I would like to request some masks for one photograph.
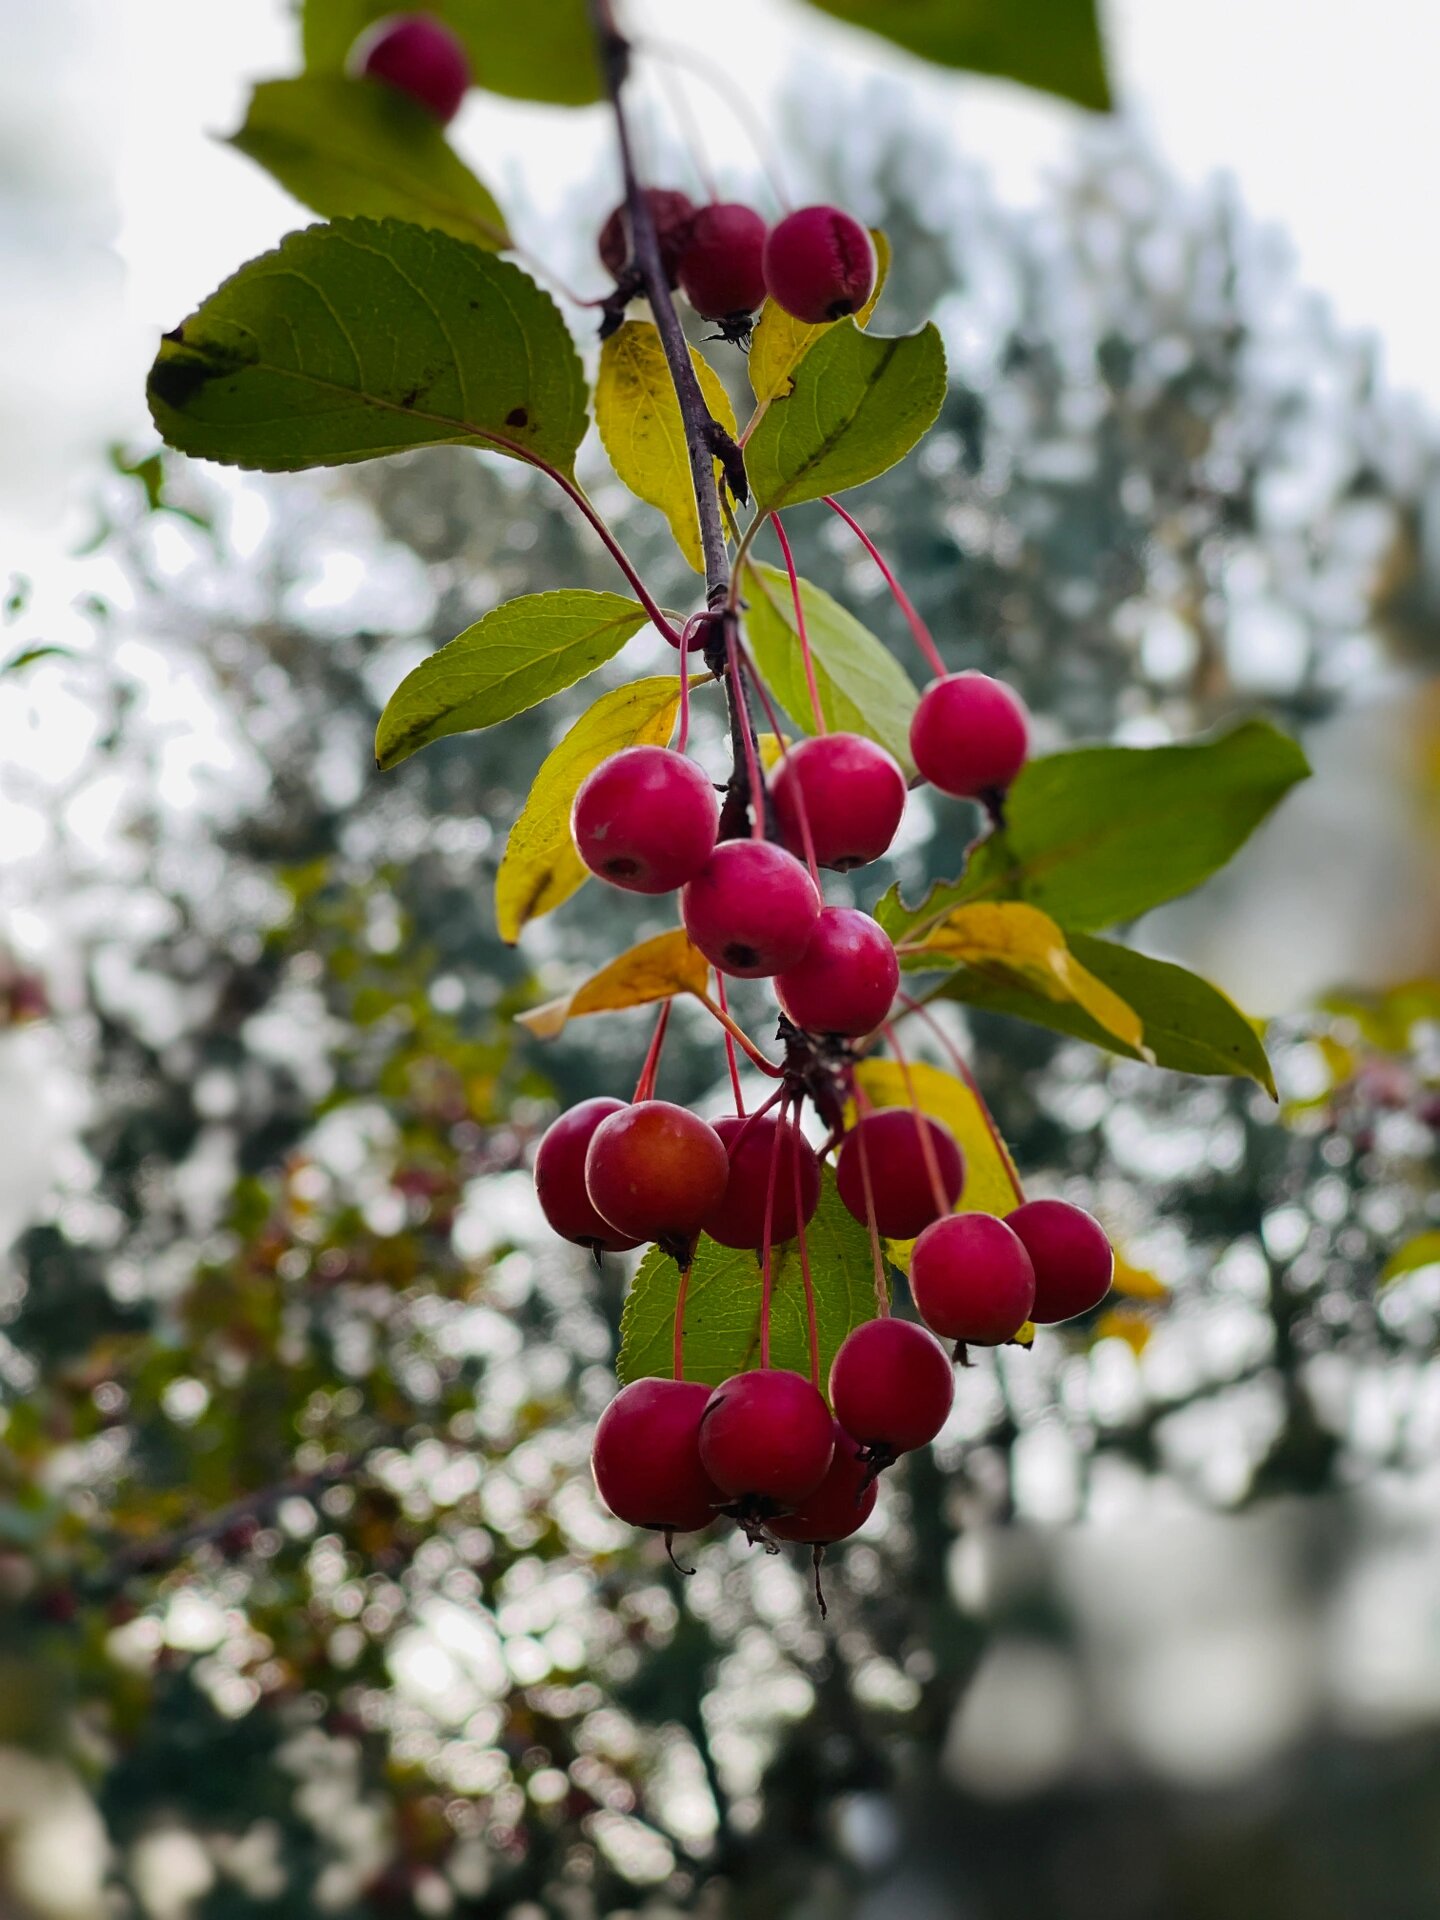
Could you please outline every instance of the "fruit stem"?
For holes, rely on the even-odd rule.
[[[827,730],[818,689],[812,652],[810,647],[800,586],[791,548],[778,513],[771,513],[770,518],[780,545],[789,581],[797,633],[816,733],[822,737]]]
[[[527,455],[530,464],[549,476],[573,502],[597,534],[624,575],[654,626],[673,645],[681,647],[681,635],[651,595],[618,539],[582,487],[554,466]]]
[[[738,1066],[738,1061],[734,1037],[727,1028],[724,1033],[724,1042],[729,1072],[737,1115],[743,1118],[745,1114],[744,1100]],[[728,998],[723,976],[718,969],[713,969],[713,976],[715,981],[717,1001],[721,1012],[728,1017]]]
[[[688,70],[704,81],[727,105],[745,130],[774,199],[783,213],[791,212],[792,206],[767,129],[742,90],[723,69],[713,65],[682,44],[645,35],[632,42],[637,50]]]
[[[773,1289],[773,1235],[774,1205],[778,1171],[780,1146],[783,1138],[787,1099],[782,1096],[778,1121],[772,1146],[768,1176],[762,1240],[762,1281],[760,1367],[767,1370],[770,1365],[771,1308]]]
[[[714,1016],[737,1042],[756,1066],[772,1078],[780,1079],[784,1077],[784,1068],[776,1065],[767,1059],[728,1013],[721,1008],[707,993],[701,993],[696,996],[704,1007]]]
[[[917,1014],[936,1038],[975,1100],[988,1132],[1017,1196],[1017,1205],[1023,1203],[1025,1194],[1019,1170],[969,1066],[956,1046],[924,1004],[902,992],[897,997],[908,1013]]]
[[[889,1316],[890,1304],[876,1216],[864,1126],[856,1126],[856,1135],[868,1231],[871,1245],[878,1318]],[[857,1081],[855,1088],[856,1103],[862,1120],[870,1110],[871,1103]]]
[[[908,1102],[914,1113],[917,1125],[917,1134],[938,1218],[951,1211],[941,1175],[929,1126],[917,1094],[909,1062],[892,1024],[888,1022],[882,1024],[882,1032],[896,1058]]]
[[[732,698],[732,714],[737,707],[741,716],[740,734],[748,791],[751,837],[758,840],[766,838],[766,810],[767,796],[761,780],[754,727],[748,709],[740,663],[737,621],[731,617],[726,623],[727,670]]]
[[[791,1153],[799,1260],[805,1299],[811,1383],[820,1391],[820,1366],[816,1301],[808,1253],[800,1154],[797,1146],[792,1145]],[[795,1104],[793,1119],[798,1133],[801,1104],[798,1099]],[[782,1106],[781,1124],[785,1120]]]
[[[943,679],[948,671],[928,627],[876,546],[852,515],[833,496],[823,496],[824,504],[839,516],[858,537],[881,573],[907,622],[917,645],[936,676]]]
[[[667,999],[662,1005],[634,1094],[633,1099],[638,1102],[653,1098],[656,1076],[673,1000]]]
[[[673,1342],[672,1376],[675,1381],[684,1380],[683,1354],[684,1320],[693,1258],[693,1254],[680,1265],[676,1303]]]
[[[778,716],[753,659],[742,643],[736,642],[742,667],[760,701],[761,705],[783,758],[788,749]],[[804,797],[797,781],[796,798],[806,859],[812,881],[819,892],[821,884]]]

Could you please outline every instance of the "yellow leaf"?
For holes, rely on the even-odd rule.
[[[748,374],[759,407],[746,436],[769,404],[791,392],[793,372],[810,348],[835,322],[808,324],[793,317],[771,300],[766,300],[754,330],[748,362]],[[883,291],[890,265],[890,247],[884,234],[877,229],[870,232],[877,254],[876,282],[869,299],[855,317],[862,328],[868,325]]]
[[[1384,1287],[1403,1275],[1433,1265],[1440,1265],[1440,1229],[1430,1229],[1420,1233],[1393,1252],[1381,1270],[1378,1283]]]
[[[1149,1342],[1153,1330],[1149,1321],[1141,1314],[1132,1309],[1112,1308],[1103,1313],[1093,1329],[1091,1344],[1107,1338],[1121,1339],[1138,1358]]]
[[[636,744],[662,745],[670,736],[679,704],[679,678],[666,676],[635,681],[605,694],[580,717],[543,762],[512,831],[496,879],[496,911],[500,937],[513,945],[528,921],[554,910],[578,890],[589,875],[575,850],[570,829],[570,810],[578,788],[591,771],[614,753]]]
[[[558,1036],[570,1019],[657,1002],[681,993],[705,994],[709,977],[709,964],[681,930],[654,937],[624,952],[570,993],[517,1016],[521,1024],[544,1040]]]
[[[1069,1001],[1080,1006],[1104,1029],[1148,1060],[1152,1058],[1144,1044],[1143,1021],[1127,1003],[1073,957],[1060,927],[1047,915],[1024,902],[976,903],[956,908],[931,929],[919,945],[909,950],[948,959],[1003,984],[1020,986],[1055,1002]]]
[[[760,760],[765,772],[771,772],[777,767],[791,743],[788,736],[779,736],[767,731],[757,735]]]
[[[1132,1300],[1158,1301],[1168,1299],[1170,1290],[1156,1275],[1147,1270],[1136,1267],[1117,1252],[1115,1256],[1111,1292]]]
[[[1004,1156],[996,1144],[977,1099],[960,1078],[926,1063],[916,1062],[910,1065],[910,1075],[919,1109],[949,1129],[964,1153],[966,1168],[965,1184],[956,1210],[987,1212],[1004,1216],[1021,1203],[1021,1196]],[[856,1068],[857,1085],[877,1108],[911,1105],[901,1068],[892,1061],[864,1060]],[[887,1251],[893,1262],[907,1272],[912,1242],[887,1242]]]
[[[682,417],[658,331],[650,322],[626,321],[602,346],[594,407],[600,436],[617,475],[633,493],[665,514],[683,556],[697,573],[704,570],[697,509]],[[738,430],[733,409],[723,386],[706,361],[691,348],[691,357],[711,416],[734,437]],[[715,464],[717,481],[724,477],[718,460]]]

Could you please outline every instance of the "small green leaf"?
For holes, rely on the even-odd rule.
[[[406,220],[487,249],[505,248],[510,242],[504,217],[492,195],[453,151],[435,117],[398,90],[375,81],[326,73],[265,82],[255,87],[244,124],[229,142],[272,174],[298,200],[326,218],[360,216]]]
[[[684,1329],[684,1377],[712,1384],[758,1364],[762,1277],[757,1255],[724,1247],[702,1236],[691,1272]],[[835,1353],[851,1329],[877,1313],[868,1233],[841,1204],[831,1171],[825,1168],[820,1206],[806,1233],[815,1297],[822,1390]],[[652,1248],[641,1263],[624,1306],[617,1371],[623,1385],[642,1377],[671,1374],[678,1271],[675,1259]],[[773,1264],[771,1356],[774,1366],[809,1374],[809,1353],[804,1291],[797,1242],[777,1252]]]
[[[496,911],[501,938],[513,944],[527,923],[557,908],[583,885],[589,874],[575,849],[569,820],[576,792],[590,773],[613,754],[634,745],[663,745],[671,733],[679,704],[680,680],[674,675],[629,682],[604,694],[572,726],[542,764],[508,840],[496,879]]]
[[[1156,1066],[1195,1075],[1249,1078],[1276,1097],[1272,1071],[1261,1039],[1251,1022],[1217,987],[1179,966],[1085,934],[1069,933],[1066,941],[1076,961],[1141,1017],[1145,1047]],[[1143,1057],[1073,1001],[1053,1000],[1020,984],[961,968],[926,998],[950,999],[991,1012],[1015,1016],[1133,1059]]]
[[[249,468],[280,472],[348,463],[434,444],[474,445],[554,467],[568,476],[587,424],[585,383],[578,354],[555,303],[517,266],[439,232],[395,221],[344,220],[291,234],[278,249],[245,265],[164,341],[147,383],[152,416],[164,439],[184,453]]]
[[[795,369],[790,394],[773,400],[746,443],[746,468],[758,507],[765,512],[858,486],[886,471],[906,455],[936,420],[946,393],[945,355],[938,330],[932,323],[918,333],[893,339],[863,333],[852,319],[834,324],[808,351]]]
[[[856,732],[883,745],[892,753],[909,777],[915,771],[909,748],[909,725],[920,696],[893,654],[846,610],[821,589],[806,581],[799,583],[822,709],[829,730]],[[800,729],[813,734],[814,722],[796,631],[793,601],[787,574],[771,566],[750,563],[745,571],[749,605],[745,622],[746,638],[760,672],[775,697]]]
[[[934,63],[1010,79],[1099,111],[1108,111],[1112,103],[1095,0],[1030,0],[1022,7],[1009,0],[852,0],[810,0],[821,11],[882,36]]]
[[[576,682],[612,656],[647,622],[641,605],[623,596],[582,590],[567,590],[523,596],[498,606],[407,675],[384,709],[377,729],[376,756],[380,769],[390,769],[424,746],[447,735],[487,728],[533,706]]]
[[[908,908],[892,887],[875,914],[894,940],[908,937],[968,901],[1022,899],[1040,907],[1069,930],[1092,931],[1130,919],[1197,886],[1226,863],[1293,785],[1310,773],[1301,748],[1266,722],[1253,719],[1217,737],[1175,746],[1149,748],[1093,747],[1036,759],[1024,768],[1007,796],[1005,828],[980,845],[963,877],[937,886],[919,907]]]
[[[697,573],[705,570],[695,492],[683,419],[659,331],[649,322],[626,321],[602,346],[595,398],[597,428],[617,475],[636,496],[664,513],[685,559]],[[691,358],[710,414],[733,438],[738,428],[726,390],[706,361],[692,347]],[[723,477],[719,461],[713,462],[717,482]]]
[[[1430,1229],[1421,1232],[1400,1247],[1386,1260],[1379,1277],[1379,1283],[1384,1286],[1406,1274],[1431,1266],[1440,1266],[1440,1229]]]
[[[511,97],[567,105],[586,105],[604,97],[587,0],[530,0],[518,7],[509,0],[427,0],[427,11],[445,21],[467,48],[476,86]],[[358,36],[378,19],[397,11],[392,0],[303,0],[302,28],[305,63],[310,70],[342,69]]]

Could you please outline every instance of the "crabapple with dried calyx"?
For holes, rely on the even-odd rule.
[[[941,1431],[953,1403],[954,1376],[950,1358],[932,1333],[914,1323],[887,1316],[865,1322],[853,1329],[836,1354],[830,1377],[830,1397],[836,1418],[862,1449],[873,1474],[891,1463],[899,1454],[927,1444]]]
[[[770,1530],[778,1539],[821,1546],[834,1544],[849,1537],[863,1525],[875,1507],[879,1488],[863,1457],[860,1445],[837,1420],[833,1428],[834,1451],[829,1469],[817,1489],[791,1511],[770,1521]]]
[[[1058,1324],[1097,1307],[1111,1288],[1114,1266],[1113,1248],[1099,1223],[1082,1209],[1058,1198],[1027,1201],[1008,1215],[1006,1223],[1021,1241],[1029,1256],[1035,1273],[1035,1295],[1030,1317],[1038,1324]]]
[[[766,292],[763,258],[767,227],[761,215],[739,203],[712,203],[695,210],[678,263],[679,287],[698,315],[713,321],[724,321],[751,314],[762,303]]]
[[[795,1508],[819,1487],[830,1465],[834,1446],[833,1419],[822,1395],[806,1377],[787,1370],[768,1367],[735,1375],[715,1388],[701,1420],[699,1446],[704,1469],[732,1500],[742,1522],[760,1523],[780,1512]]]
[[[904,773],[891,755],[880,745],[854,733],[829,733],[790,745],[772,776],[771,789],[784,845],[799,858],[805,857],[806,826],[817,865],[844,872],[877,859],[888,850],[902,817],[907,791]]]
[[[583,1101],[560,1115],[543,1136],[536,1154],[535,1181],[539,1203],[549,1225],[558,1235],[597,1253],[627,1251],[640,1244],[639,1239],[620,1233],[596,1210],[588,1195],[585,1178],[585,1160],[592,1136],[603,1121],[626,1110],[626,1102],[610,1097],[597,1097]]]
[[[1026,760],[1029,746],[1029,718],[1023,702],[1007,685],[978,671],[967,670],[933,681],[923,693],[910,723],[910,746],[918,771],[931,785],[952,796],[991,802],[1006,792]]]
[[[729,1165],[723,1141],[710,1125],[686,1109],[662,1100],[641,1100],[602,1120],[591,1137],[585,1160],[586,1189],[597,1212],[619,1232],[641,1240],[654,1240],[677,1255],[693,1243],[705,1220],[722,1199],[728,1179]]]
[[[764,271],[767,290],[778,306],[806,324],[821,324],[842,318],[864,306],[874,287],[877,270],[875,247],[868,230],[851,216],[834,206],[816,205],[802,208],[782,219],[769,233],[764,248]]]
[[[821,912],[821,897],[805,868],[782,848],[766,840],[742,839],[721,842],[702,872],[683,889],[682,916],[690,940],[722,973],[750,978],[775,975],[802,957]]]
[[[821,1178],[818,1157],[795,1123],[766,1113],[747,1117],[727,1116],[712,1123],[727,1148],[729,1174],[723,1200],[705,1220],[703,1230],[720,1244],[737,1249],[759,1249],[764,1242],[767,1201],[772,1191],[771,1168],[775,1164],[770,1229],[771,1245],[780,1245],[796,1237],[801,1220],[795,1200],[795,1162],[798,1157],[804,1223],[813,1218],[820,1200]]]
[[[687,240],[695,209],[688,195],[678,190],[650,188],[643,191],[656,232],[662,263],[669,285],[673,288],[677,283],[679,261]],[[632,242],[627,206],[623,203],[612,210],[602,226],[598,239],[598,251],[602,263],[614,279],[619,280],[632,260]]]
[[[443,22],[426,12],[390,16],[362,35],[351,52],[352,70],[411,97],[444,125],[454,118],[472,81],[468,55],[458,38]]]
[[[571,829],[578,853],[589,871],[623,889],[651,895],[672,891],[698,875],[714,851],[720,811],[715,790],[696,764],[678,751],[655,745],[636,745],[613,754],[592,771],[578,789],[572,808]]]
[[[998,1217],[978,1212],[952,1215],[934,1222],[917,1238],[911,1256],[909,1276],[911,1294],[920,1316],[936,1335],[961,1345],[998,1346],[1010,1341],[1031,1316],[1036,1290],[1035,1270],[1024,1245],[1014,1230]]]
[[[809,1032],[857,1038],[874,1031],[887,1017],[899,985],[899,964],[892,941],[871,915],[855,909],[827,906],[820,914],[810,940],[800,960],[777,975],[774,986],[782,1009],[793,1024]]]
[[[886,1239],[911,1240],[957,1203],[964,1186],[965,1159],[951,1132],[940,1123],[909,1108],[888,1108],[862,1116],[845,1135],[836,1163],[837,1189],[844,1205],[858,1221],[867,1222],[865,1179],[867,1169],[877,1231]],[[932,1163],[941,1190],[937,1195]]]
[[[700,1425],[711,1391],[701,1383],[663,1378],[644,1378],[622,1389],[599,1418],[592,1446],[592,1470],[601,1499],[617,1517],[631,1525],[664,1532],[668,1547],[673,1533],[698,1531],[714,1521],[726,1500],[701,1463],[698,1444]]]

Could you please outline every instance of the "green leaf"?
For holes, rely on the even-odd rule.
[[[945,355],[938,330],[932,323],[916,334],[894,338],[864,334],[852,319],[834,324],[807,352],[794,371],[792,391],[772,401],[746,443],[746,468],[758,507],[765,512],[863,484],[881,474],[905,456],[936,420],[946,391]]]
[[[1387,1285],[1403,1275],[1434,1265],[1440,1265],[1440,1229],[1429,1229],[1415,1236],[1392,1253],[1383,1266],[1379,1278],[1379,1285]]]
[[[442,737],[492,726],[534,706],[577,681],[611,657],[647,622],[641,605],[622,596],[576,589],[521,596],[491,611],[407,675],[383,710],[376,732],[376,759],[381,770],[393,768],[420,748]]]
[[[401,92],[378,82],[330,73],[264,82],[254,89],[244,124],[228,142],[270,172],[298,200],[326,218],[353,216],[403,219],[491,250],[510,244],[504,216],[491,194],[452,150],[436,118]]]
[[[568,731],[543,762],[508,840],[496,879],[496,911],[501,938],[513,945],[528,922],[552,911],[579,890],[590,875],[576,852],[569,822],[577,790],[592,771],[613,754],[634,745],[663,745],[670,737],[679,703],[680,679],[672,675],[629,682],[602,695]]]
[[[1085,934],[1070,933],[1066,939],[1076,961],[1128,1005],[1142,1019],[1145,1048],[1156,1066],[1190,1074],[1251,1079],[1276,1098],[1273,1075],[1261,1038],[1250,1021],[1218,988],[1182,967]],[[953,1000],[991,1012],[1017,1017],[1131,1058],[1142,1058],[1140,1052],[1109,1031],[1077,1002],[1051,999],[1013,980],[1003,980],[962,967],[925,998]]]
[[[1125,921],[1196,887],[1228,861],[1291,787],[1310,773],[1299,745],[1264,721],[1252,720],[1216,737],[1171,747],[1089,747],[1030,761],[1006,797],[1006,826],[979,847],[960,880],[939,884],[919,907],[907,908],[893,887],[875,912],[892,939],[905,939],[964,901],[1023,899],[1045,910],[1067,930],[1091,931]]]
[[[702,1235],[691,1272],[685,1319],[684,1377],[713,1384],[758,1364],[762,1276],[756,1254],[728,1249]],[[824,1168],[820,1206],[806,1233],[815,1298],[822,1391],[835,1353],[851,1329],[876,1314],[874,1276],[867,1233],[840,1202],[831,1170]],[[671,1374],[678,1271],[674,1258],[652,1248],[640,1264],[623,1310],[617,1371],[623,1385],[641,1377]],[[775,1366],[809,1374],[808,1331],[797,1242],[778,1250],[773,1262],[771,1357]]]
[[[684,558],[697,573],[705,570],[696,499],[683,419],[659,332],[652,323],[627,321],[602,345],[595,399],[596,427],[617,475],[636,496],[664,513]],[[738,428],[727,393],[708,363],[692,348],[691,357],[710,415],[734,438]],[[713,462],[717,483],[724,477],[719,461]]]
[[[1108,111],[1112,103],[1095,0],[1028,0],[1020,7],[1011,0],[810,0],[820,10],[882,36],[937,64],[1011,79],[1099,111]]]
[[[164,341],[147,383],[151,412],[164,439],[184,453],[249,468],[282,472],[353,462],[433,444],[474,445],[552,466],[568,477],[587,424],[585,384],[578,354],[554,302],[520,268],[442,233],[395,221],[344,220],[289,235],[277,250],[246,264]]]
[[[446,22],[468,49],[475,85],[503,95],[564,105],[586,105],[604,97],[587,0],[529,0],[518,6],[511,0],[427,0],[426,10]],[[304,0],[302,33],[305,63],[310,70],[343,69],[357,36],[378,19],[397,10],[392,0]]]
[[[856,732],[887,747],[910,777],[915,771],[909,748],[909,725],[920,696],[893,654],[843,607],[818,587],[802,579],[800,589],[822,710],[829,730]],[[815,727],[796,630],[794,608],[788,577],[781,569],[750,562],[746,571],[749,605],[745,621],[746,638],[760,672],[776,700],[804,732],[814,733]]]

